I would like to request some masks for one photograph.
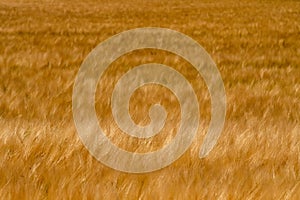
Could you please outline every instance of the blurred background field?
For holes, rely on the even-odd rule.
[[[145,1],[90,0],[86,1],[56,0],[35,1],[31,0],[0,0],[0,199],[300,199],[300,1],[294,1],[200,1],[159,0]],[[149,174],[129,174],[113,170],[103,165],[90,155],[77,136],[72,116],[72,91],[75,78],[82,61],[95,46],[111,36],[129,29],[148,26],[169,28],[183,33],[193,38],[204,47],[216,63],[224,81],[227,98],[227,112],[225,128],[217,144],[209,156],[203,159],[198,159],[198,153],[210,120],[210,98],[202,78],[181,58],[170,53],[151,49],[132,52],[118,59],[99,81],[96,98],[96,109],[100,124],[104,126],[112,141],[127,150],[141,152],[158,149],[172,138],[177,128],[180,116],[178,103],[170,91],[158,86],[139,88],[130,104],[130,112],[137,124],[148,124],[147,109],[153,103],[161,102],[169,112],[167,125],[160,136],[140,141],[125,135],[116,127],[109,109],[109,95],[117,79],[129,69],[137,65],[154,61],[172,66],[186,76],[193,86],[199,100],[201,112],[201,125],[196,139],[191,147],[183,156],[170,166]]]

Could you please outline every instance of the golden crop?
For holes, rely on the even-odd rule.
[[[144,1],[90,0],[86,1],[56,0],[35,1],[31,0],[0,0],[0,181],[0,199],[300,199],[300,2],[291,0],[285,1],[271,1],[248,0],[234,1],[158,0]],[[199,100],[201,112],[201,125],[194,143],[184,155],[173,164],[158,171],[146,174],[130,174],[116,171],[105,166],[92,157],[78,138],[72,116],[72,91],[75,78],[82,61],[95,46],[109,37],[126,30],[139,27],[164,27],[179,31],[193,38],[206,49],[216,63],[224,81],[227,98],[227,112],[225,128],[217,144],[211,153],[204,159],[198,159],[198,153],[210,120],[210,100],[208,91],[200,75],[184,59],[170,53],[151,49],[135,51],[123,56],[114,62],[99,81],[96,97],[96,109],[99,121],[112,141],[126,150],[138,152],[146,152],[158,149],[170,141],[176,132],[180,115],[179,105],[175,96],[167,89],[157,85],[143,87],[136,91],[130,102],[130,112],[136,123],[143,125],[148,123],[148,110],[151,105],[158,102],[165,106],[168,113],[167,123],[161,134],[146,140],[139,140],[127,136],[118,129],[112,117],[109,100],[114,84],[127,70],[139,64],[153,62],[169,65],[181,72],[191,83]]]

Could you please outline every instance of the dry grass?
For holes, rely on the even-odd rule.
[[[30,1],[0,0],[0,7],[0,198],[5,199],[177,199],[300,199],[300,21],[300,1],[231,1],[215,2],[208,0],[200,2],[196,1],[171,1],[163,0],[143,1],[131,0],[122,2],[114,0],[92,1]],[[162,135],[149,141],[139,141],[125,136],[114,126],[108,106],[100,103],[107,97],[100,91],[110,91],[113,84],[119,76],[132,66],[154,60],[171,65],[181,71],[192,83],[201,102],[202,125],[197,138],[189,150],[178,160],[168,167],[152,173],[137,175],[115,171],[101,164],[90,155],[78,138],[72,118],[72,88],[76,74],[84,58],[97,44],[111,36],[124,30],[146,26],[167,27],[184,33],[195,39],[209,52],[219,68],[223,78],[227,94],[227,118],[225,128],[218,143],[208,157],[200,160],[197,155],[210,118],[209,113],[210,104],[208,93],[202,80],[188,65],[174,55],[153,50],[141,51],[126,55],[114,63],[110,72],[103,77],[103,84],[98,87],[96,108],[99,116],[107,116],[100,123],[115,127],[115,131],[108,132],[112,140],[128,150],[141,151],[157,149],[173,135],[167,130],[176,129],[177,125],[169,123]],[[169,122],[178,120],[178,103],[167,90],[154,86],[140,89],[131,103],[131,112],[137,123],[147,124],[146,109],[157,98],[172,112],[168,117]],[[148,98],[149,101],[144,109],[141,102]],[[155,94],[155,98],[150,98],[151,94]]]

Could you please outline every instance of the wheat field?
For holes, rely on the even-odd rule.
[[[268,0],[214,1],[210,0],[200,1],[193,0],[181,1],[156,0],[148,1],[89,0],[85,1],[72,0],[0,0],[0,182],[0,199],[300,199],[300,2],[295,0],[282,1]],[[180,108],[176,97],[166,88],[156,85],[140,87],[134,94],[130,102],[130,114],[136,123],[142,125],[149,123],[148,110],[152,104],[159,102],[165,107],[168,113],[166,125],[160,134],[150,139],[138,139],[130,137],[120,131],[113,119],[110,108],[110,96],[114,85],[124,73],[135,66],[145,63],[154,62],[171,66],[182,73],[190,82],[199,100],[201,119],[197,136],[188,151],[174,163],[158,171],[142,174],[131,174],[114,170],[102,164],[91,156],[78,137],[72,116],[72,93],[74,81],[81,64],[90,51],[103,41],[120,32],[138,27],[162,27],[179,31],[191,37],[204,47],[214,60],[219,69],[224,82],[227,99],[227,110],[225,126],[216,146],[206,158],[198,159],[198,153],[210,122],[210,97],[202,78],[192,66],[180,57],[171,53],[153,49],[137,50],[122,56],[112,64],[99,81],[96,94],[96,110],[99,122],[104,128],[108,137],[121,148],[134,152],[145,152],[157,150],[170,141],[176,133],[180,116]]]

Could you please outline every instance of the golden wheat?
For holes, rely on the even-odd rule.
[[[60,1],[0,0],[0,7],[0,198],[5,199],[300,199],[300,19],[300,1],[221,1],[173,1],[161,0],[143,1],[131,0],[122,2],[116,0]],[[133,28],[150,26],[171,28],[188,35],[200,43],[215,60],[224,81],[227,97],[227,112],[225,128],[217,144],[209,156],[203,159],[198,159],[198,153],[210,119],[210,98],[202,79],[189,64],[177,56],[169,53],[156,50],[141,50],[125,55],[112,64],[103,76],[97,89],[96,102],[97,116],[106,116],[98,122],[106,127],[107,134],[113,142],[128,150],[141,152],[158,149],[174,136],[180,114],[177,100],[168,90],[157,86],[140,88],[133,96],[130,106],[130,111],[136,123],[148,124],[147,111],[151,104],[160,101],[172,115],[168,115],[166,130],[160,135],[149,140],[136,140],[125,135],[117,128],[109,109],[109,104],[105,104],[117,79],[129,69],[140,64],[154,61],[172,66],[186,76],[193,86],[200,101],[201,117],[201,127],[194,142],[187,152],[173,164],[158,171],[147,174],[130,174],[116,171],[105,166],[92,157],[78,138],[72,117],[72,90],[76,74],[83,60],[96,45],[119,32]]]

